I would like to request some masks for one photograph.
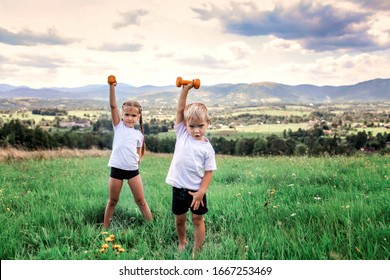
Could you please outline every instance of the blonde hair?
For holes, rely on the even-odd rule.
[[[139,129],[144,136],[143,124],[142,115],[142,107],[139,102],[132,100],[128,101],[125,101],[122,105],[122,109],[123,111],[124,107],[134,107],[138,109],[140,115],[139,122]],[[140,158],[142,159],[145,153],[146,147],[145,140],[144,140],[141,147]]]
[[[186,106],[184,110],[184,122],[187,123],[188,121],[195,120],[200,120],[208,122],[210,121],[210,119],[207,107],[202,103],[196,102],[186,105]]]

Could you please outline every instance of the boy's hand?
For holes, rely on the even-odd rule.
[[[190,84],[184,85],[183,86],[183,90],[187,91],[188,92],[191,88],[195,87],[193,85],[193,80]]]
[[[200,190],[196,192],[193,192],[189,191],[188,193],[193,196],[193,199],[191,204],[190,207],[193,207],[194,210],[198,210],[201,204],[204,208],[203,197],[205,193]]]

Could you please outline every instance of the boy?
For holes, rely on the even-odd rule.
[[[210,118],[208,114],[207,107],[201,103],[194,103],[186,105],[186,101],[189,90],[193,87],[193,83],[183,86],[178,101],[175,129],[176,135],[176,142],[174,154],[166,180],[166,183],[173,187],[172,206],[172,211],[175,216],[176,229],[179,241],[178,250],[180,253],[186,247],[186,221],[188,208],[192,213],[192,221],[194,225],[194,244],[192,256],[201,249],[205,235],[205,228],[203,216],[208,211],[206,197],[206,193],[212,178],[212,171],[217,169],[215,159],[215,153],[213,148],[205,135],[210,123]]]

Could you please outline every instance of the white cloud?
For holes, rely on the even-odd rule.
[[[130,25],[139,25],[142,17],[148,15],[148,11],[143,9],[139,9],[139,10],[130,11],[128,12],[120,13],[121,19],[120,21],[114,23],[113,26],[114,29],[117,29],[126,27]]]
[[[299,51],[305,53],[307,52],[299,43],[291,40],[285,40],[280,38],[276,38],[272,36],[271,35],[271,40],[263,44],[262,49],[263,52],[279,50],[279,51],[283,51],[290,52]]]
[[[295,73],[296,77],[301,77],[297,80],[319,85],[342,85],[353,84],[371,79],[380,78],[385,78],[390,76],[390,70],[388,66],[390,62],[390,57],[387,55],[375,55],[364,53],[357,55],[343,55],[339,57],[327,56],[329,57],[319,58],[310,63],[286,63],[277,67],[274,71],[283,75],[286,73]],[[329,81],[333,81],[330,84]]]

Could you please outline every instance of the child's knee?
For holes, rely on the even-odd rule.
[[[118,203],[119,200],[118,199],[114,199],[110,198],[108,201],[108,205],[111,207],[115,207]]]
[[[182,215],[180,216],[176,216],[175,218],[175,222],[176,226],[184,226],[186,223],[186,219],[187,221],[186,215]]]
[[[144,198],[143,197],[141,198],[136,198],[135,200],[136,204],[140,207],[142,207],[146,205],[146,202]]]
[[[192,221],[195,226],[198,226],[203,224],[204,222],[203,216],[199,215],[193,215],[192,217]]]

